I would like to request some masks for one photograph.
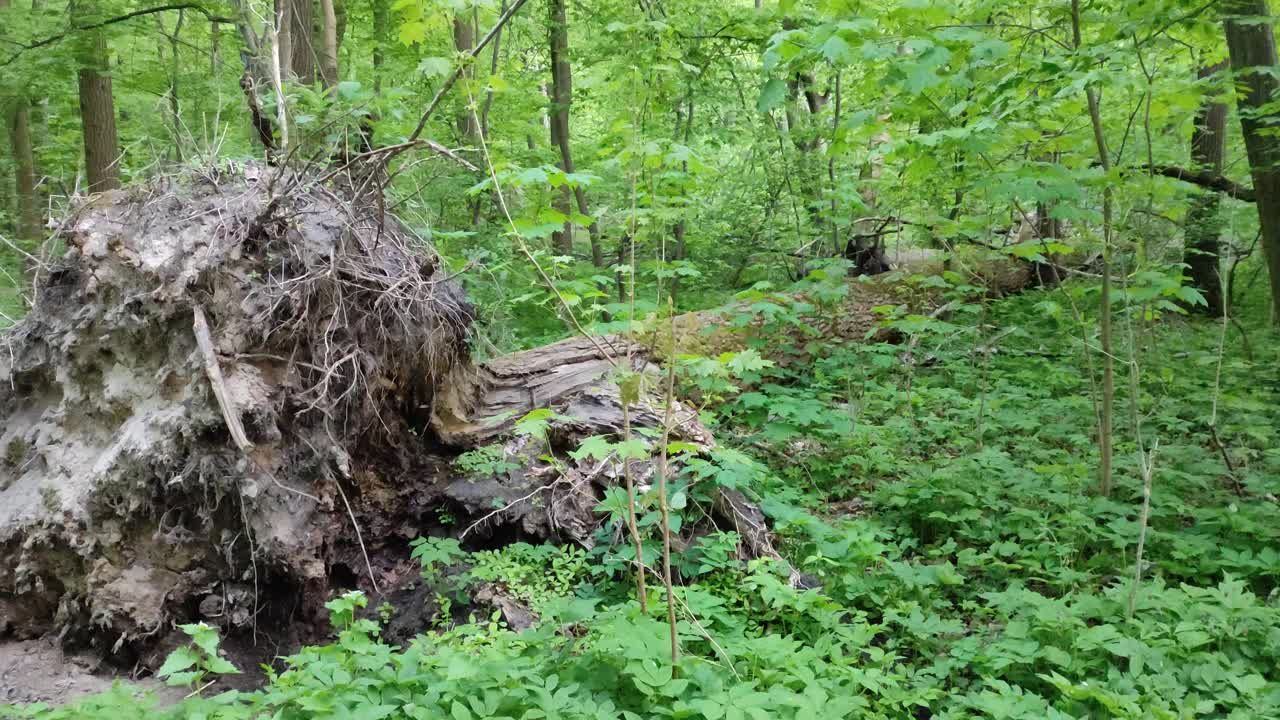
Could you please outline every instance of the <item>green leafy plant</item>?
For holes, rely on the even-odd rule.
[[[190,639],[190,644],[179,647],[172,652],[156,672],[157,676],[163,678],[169,685],[194,687],[199,691],[207,675],[239,674],[241,671],[220,655],[219,647],[220,639],[216,629],[204,623],[183,624],[178,626]]]

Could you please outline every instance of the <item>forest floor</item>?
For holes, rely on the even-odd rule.
[[[66,654],[48,639],[25,641],[0,641],[0,704],[48,703],[61,704],[109,690],[115,682],[124,682],[137,689],[156,693],[162,703],[167,704],[179,701],[186,693],[184,689],[168,687],[154,677],[131,680],[103,668],[101,662],[91,654]]]
[[[1266,326],[1259,303],[1241,307],[1241,329],[1176,313],[1157,290],[1131,285],[1117,307],[1116,470],[1111,494],[1099,494],[1094,436],[1097,359],[1090,363],[1095,287],[1085,282],[993,300],[954,276],[901,276],[892,292],[873,281],[815,277],[793,291],[746,297],[720,315],[726,325],[752,329],[738,344],[775,363],[743,363],[732,387],[698,371],[706,362],[683,365],[721,447],[686,462],[672,489],[673,521],[693,523],[709,504],[707,488],[725,485],[746,491],[768,515],[779,549],[804,579],[797,585],[777,563],[735,557],[735,532],[677,538],[679,678],[671,677],[665,603],[658,577],[650,575],[647,615],[636,603],[624,533],[602,531],[593,547],[516,544],[493,548],[436,537],[414,545],[423,583],[404,616],[434,618],[405,648],[385,640],[401,612],[355,592],[330,602],[333,643],[303,649],[278,666],[279,677],[253,692],[195,697],[165,711],[167,717],[331,717],[796,718],[902,718],[1280,718],[1280,449],[1280,337]],[[26,708],[15,715],[43,720],[145,718],[148,706],[127,693],[75,706],[65,715]],[[518,633],[508,614],[475,606],[473,599],[495,587],[540,621]],[[658,564],[657,507],[651,489],[640,495],[646,565]],[[478,480],[497,471],[503,460],[481,448],[458,459]],[[832,335],[831,318],[856,307],[870,319]],[[609,495],[596,510],[619,518],[619,496]],[[1145,554],[1135,577],[1138,544]]]

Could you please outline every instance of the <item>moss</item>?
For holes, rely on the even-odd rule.
[[[16,437],[11,439],[5,448],[3,455],[0,459],[0,463],[7,467],[15,469],[20,468],[25,462],[31,446],[27,441],[21,438]]]

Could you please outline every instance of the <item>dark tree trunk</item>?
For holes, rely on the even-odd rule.
[[[571,138],[569,121],[572,98],[571,67],[568,56],[568,27],[564,0],[549,0],[549,26],[552,73],[550,120],[551,143],[559,148],[561,159],[560,168],[567,174],[575,172],[571,149]],[[584,188],[578,186],[570,190],[566,185],[562,190],[559,209],[567,215],[570,211],[569,198],[570,192],[576,201],[578,213],[589,217],[589,207]],[[593,220],[589,226],[593,264],[599,267],[605,266],[599,233],[598,224]],[[568,255],[572,250],[572,223],[566,222],[564,230],[555,241],[558,251]]]
[[[1191,285],[1200,291],[1208,304],[1201,309],[1214,315],[1220,315],[1223,310],[1223,296],[1220,269],[1218,208],[1220,199],[1218,192],[1196,192],[1192,199],[1186,220],[1184,261],[1188,267]],[[1192,169],[1208,173],[1215,178],[1220,177],[1223,171],[1226,137],[1227,105],[1209,97],[1199,108],[1192,133],[1190,162]],[[1203,82],[1227,67],[1224,62],[1198,70],[1198,76]]]
[[[455,50],[459,55],[470,53],[474,49],[475,39],[475,29],[470,18],[462,10],[455,14],[452,25]],[[455,119],[455,125],[461,140],[465,144],[470,145],[476,143],[479,133],[479,128],[475,115],[471,110],[468,103],[464,102]],[[470,66],[466,66],[461,73],[458,79],[465,83],[471,80],[474,76],[474,69]],[[464,101],[467,96],[463,94]]]
[[[35,166],[30,123],[30,111],[25,99],[20,99],[10,115],[9,127],[11,148],[15,169],[15,188],[18,206],[16,229],[18,238],[29,241],[38,239],[40,234],[39,211],[37,204]]]
[[[1269,270],[1272,313],[1272,322],[1280,326],[1280,136],[1276,135],[1276,112],[1265,108],[1273,101],[1278,84],[1274,69],[1277,64],[1277,54],[1273,32],[1269,22],[1258,22],[1258,18],[1267,19],[1269,14],[1267,0],[1225,0],[1224,5],[1225,31],[1233,72],[1240,91],[1238,98],[1242,128],[1255,192],[1264,252]]]
[[[289,61],[292,75],[300,82],[309,86],[317,81],[316,64],[317,53],[314,42],[314,0],[282,0],[283,5],[287,3],[290,17],[289,32],[291,43]]]
[[[82,38],[78,56],[79,66],[78,81],[88,188],[91,193],[120,188],[119,170],[120,150],[117,133],[111,75],[109,71],[109,56],[105,35],[100,31],[90,31]],[[77,3],[73,8],[73,18],[82,14],[84,3]]]

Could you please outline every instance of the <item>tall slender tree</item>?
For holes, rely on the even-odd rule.
[[[5,110],[6,125],[14,169],[14,191],[17,202],[15,229],[17,237],[26,240],[33,240],[39,235],[39,213],[37,208],[35,170],[30,114],[30,104],[24,89],[20,88],[12,92],[11,103]],[[10,0],[0,0],[0,9],[11,7]]]
[[[386,60],[386,49],[389,43],[390,35],[390,19],[389,0],[371,0],[373,35],[372,60],[374,80],[374,89],[376,93],[382,93],[383,71]]]
[[[10,144],[15,172],[15,191],[17,199],[17,219],[16,228],[18,237],[27,240],[37,239],[40,234],[39,210],[36,188],[36,178],[29,105],[25,97],[17,97],[9,117]]]
[[[1267,0],[1224,0],[1225,32],[1233,75],[1239,87],[1238,104],[1243,134],[1253,182],[1261,231],[1263,248],[1270,275],[1272,322],[1280,326],[1280,137],[1275,134],[1278,115],[1272,107],[1280,82],[1276,78],[1277,54]]]
[[[322,41],[320,45],[320,75],[322,83],[327,89],[335,86],[339,79],[338,53],[339,49],[338,17],[335,8],[334,0],[320,0]]]
[[[1207,302],[1206,311],[1216,315],[1223,311],[1223,294],[1220,273],[1219,240],[1220,228],[1218,220],[1219,192],[1205,191],[1194,194],[1187,215],[1185,237],[1184,263],[1188,266],[1191,284],[1201,292]],[[1192,134],[1190,161],[1192,170],[1205,172],[1216,178],[1221,177],[1223,171],[1226,139],[1227,106],[1211,92],[1198,109]],[[1201,81],[1209,81],[1226,68],[1226,61],[1200,68],[1197,74]]]
[[[105,33],[102,29],[81,30],[77,48],[79,97],[88,189],[93,193],[120,187],[119,163],[121,155],[117,132],[112,81],[109,64],[109,51]],[[93,18],[92,5],[84,0],[76,0],[71,6],[73,22],[84,25],[90,24]]]
[[[552,81],[550,91],[551,108],[549,113],[551,143],[559,149],[561,169],[566,173],[575,173],[571,149],[570,112],[572,100],[572,75],[569,57],[568,28],[565,0],[548,0],[549,14],[549,41],[552,69]],[[598,224],[593,218],[588,228],[591,240],[592,263],[602,268],[605,263]],[[566,222],[564,230],[553,240],[558,252],[569,254],[572,250],[572,224]],[[585,189],[579,185],[571,189],[580,215],[590,216],[589,207]],[[569,199],[570,191],[567,185],[561,188],[560,210],[567,215],[570,209]]]
[[[307,85],[315,84],[317,78],[316,65],[317,53],[314,41],[314,0],[280,0],[288,6],[287,13],[290,20],[289,26],[290,46],[290,63],[292,75],[300,82]]]

